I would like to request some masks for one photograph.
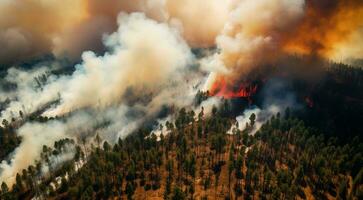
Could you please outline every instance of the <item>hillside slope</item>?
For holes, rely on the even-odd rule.
[[[212,117],[204,117],[202,112],[195,120],[193,112],[186,112],[183,108],[174,123],[167,123],[168,135],[159,137],[146,130],[141,130],[125,139],[117,142],[113,147],[106,142],[102,143],[97,135],[91,153],[87,155],[80,153],[70,163],[79,163],[79,159],[88,161],[79,171],[69,166],[75,166],[71,164],[58,171],[57,176],[62,177],[58,184],[46,182],[35,189],[20,177],[15,185],[16,191],[3,193],[2,198],[7,199],[18,198],[29,199],[34,195],[51,199],[234,199],[361,199],[363,192],[363,161],[362,157],[363,145],[360,140],[353,140],[343,146],[336,145],[336,138],[325,138],[304,125],[302,121],[291,117],[287,114],[284,118],[279,115],[273,117],[254,135],[248,135],[254,124],[255,119],[252,115],[248,128],[242,131],[235,129],[232,134],[226,134],[234,120],[227,118],[221,117],[216,109]]]

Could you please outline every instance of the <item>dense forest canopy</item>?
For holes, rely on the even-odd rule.
[[[225,134],[236,121],[223,117],[223,110],[214,109],[212,116],[207,117],[200,113],[191,112],[181,109],[175,122],[166,122],[168,135],[156,135],[147,130],[140,130],[112,146],[107,141],[103,142],[97,134],[94,139],[94,146],[88,151],[76,144],[74,157],[61,167],[52,169],[49,175],[43,177],[41,166],[54,155],[62,153],[68,145],[75,145],[74,141],[66,139],[55,143],[53,148],[43,147],[42,158],[36,166],[30,166],[18,175],[12,190],[4,182],[2,186],[2,197],[6,199],[28,198],[34,195],[43,198],[68,199],[108,199],[114,197],[132,199],[141,199],[145,197],[161,197],[165,199],[233,199],[240,197],[247,199],[289,199],[314,197],[318,199],[361,199],[363,194],[363,170],[362,141],[355,137],[344,145],[340,144],[337,138],[322,134],[304,124],[304,122],[292,116],[289,107],[283,114],[279,113],[266,122],[255,135],[248,134],[255,125],[255,114],[250,115],[248,125],[245,130],[233,129],[231,134]]]

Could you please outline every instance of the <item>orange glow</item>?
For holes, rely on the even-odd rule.
[[[363,5],[362,1],[350,0],[345,1],[333,1],[324,4],[330,5],[330,7],[323,7],[324,3],[320,3],[312,1],[308,1],[305,16],[297,27],[291,31],[287,31],[283,43],[284,43],[283,50],[289,53],[308,54],[315,54],[327,58],[332,58],[338,49],[336,48],[350,41],[353,34],[363,26]]]
[[[248,98],[254,95],[257,91],[257,85],[251,85],[242,83],[238,85],[235,85],[227,80],[228,77],[220,76],[221,75],[217,76],[210,89],[210,95],[213,96],[223,97],[227,99],[236,98]]]

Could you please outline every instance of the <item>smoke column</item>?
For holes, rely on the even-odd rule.
[[[351,59],[362,59],[361,44],[363,36],[362,31],[363,2],[351,0],[346,1],[308,0],[261,0],[253,1],[242,0],[236,1],[234,9],[230,12],[221,34],[216,37],[216,43],[219,50],[217,53],[201,61],[203,68],[212,72],[205,88],[210,89],[221,79],[228,80],[227,85],[233,86],[250,72],[260,66],[268,64],[273,64],[286,55],[312,55],[327,59],[331,59],[339,61],[343,61]]]
[[[259,0],[251,2],[246,0],[120,0],[115,1],[111,0],[70,0],[62,1],[50,0],[46,1],[32,0],[1,0],[0,5],[0,45],[4,47],[0,51],[0,66],[8,66],[44,54],[53,53],[59,57],[65,56],[77,61],[84,50],[99,52],[105,51],[102,41],[103,35],[114,32],[117,28],[116,18],[119,12],[131,13],[136,11],[143,12],[149,17],[160,22],[166,22],[178,28],[190,46],[197,47],[211,47],[216,45],[225,49],[225,42],[215,40],[218,35],[246,40],[243,45],[257,46],[250,43],[260,36],[266,40],[266,36],[272,36],[272,42],[276,42],[277,38],[285,41],[278,41],[279,45],[283,44],[283,51],[291,53],[317,53],[322,56],[341,61],[351,58],[361,58],[362,30],[363,2],[356,0],[347,0],[343,1],[335,0],[277,0],[265,1]],[[292,26],[295,17],[300,17],[299,23]],[[233,64],[235,58],[231,59],[226,65]],[[260,29],[256,33],[258,27],[268,29]]]
[[[253,68],[273,61],[281,54],[282,40],[282,33],[289,29],[294,27],[297,22],[304,14],[304,0],[298,0],[290,1],[282,0],[259,0],[255,1],[240,1],[229,15],[229,20],[225,25],[221,35],[216,38],[217,46],[221,51],[204,61],[203,62],[204,68],[216,69],[220,72],[224,72],[224,75],[229,77],[227,85],[231,85],[243,76],[250,72]],[[214,79],[217,75],[213,74],[209,77]],[[213,80],[207,82],[213,84]],[[210,89],[211,85],[206,87]]]
[[[208,3],[204,0],[97,0],[68,0],[64,1],[50,0],[45,1],[33,0],[0,0],[0,45],[7,48],[0,49],[0,66],[8,66],[45,54],[52,53],[59,57],[65,56],[69,59],[78,60],[83,51],[90,50],[100,53],[105,51],[102,41],[104,34],[109,34],[117,30],[117,17],[120,12],[130,13],[133,12],[143,12],[148,17],[161,22],[165,22],[171,24],[179,29],[190,46],[197,47],[209,47],[214,45],[214,39],[223,27],[233,0],[208,0]]]
[[[44,124],[26,124],[18,130],[18,134],[22,137],[22,141],[9,162],[3,161],[0,167],[1,171],[0,182],[12,183],[14,175],[22,169],[34,163],[39,155],[43,145],[50,145],[55,141],[67,137],[75,137],[85,129],[92,131],[92,127],[107,121],[109,125],[100,129],[102,137],[114,141],[119,137],[123,138],[147,120],[154,117],[166,105],[174,106],[178,108],[192,103],[194,90],[189,84],[193,84],[193,80],[199,80],[198,74],[192,73],[188,67],[193,62],[193,57],[188,46],[179,34],[178,30],[167,25],[147,18],[141,13],[134,13],[129,15],[122,13],[118,19],[120,26],[117,32],[110,35],[105,39],[105,43],[110,50],[102,56],[97,56],[92,52],[84,52],[82,63],[76,66],[76,71],[69,76],[52,77],[41,90],[32,87],[26,83],[19,93],[25,97],[14,101],[11,105],[24,105],[29,104],[36,105],[46,97],[50,100],[60,99],[60,103],[46,111],[43,115],[50,116],[61,116],[74,111],[64,120],[53,120]],[[8,115],[15,107],[10,107],[3,112],[3,117]],[[13,77],[21,79],[21,71],[14,71]],[[89,110],[82,113],[82,109]],[[34,106],[33,111],[38,109]]]
[[[288,31],[283,36],[287,39],[284,43],[284,49],[288,52],[296,52],[302,54],[316,54],[320,56],[338,61],[345,61],[351,58],[362,58],[362,48],[361,48],[363,36],[362,32],[363,20],[363,2],[358,0],[347,0],[343,1],[335,0],[306,0],[305,12],[303,17],[297,27]]]

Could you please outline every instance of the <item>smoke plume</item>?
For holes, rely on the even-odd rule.
[[[207,68],[216,69],[220,72],[225,72],[223,76],[229,76],[227,85],[231,85],[247,74],[254,68],[276,60],[281,53],[282,45],[282,34],[289,29],[295,26],[298,21],[304,14],[304,0],[298,0],[291,1],[281,0],[258,0],[256,1],[239,1],[234,9],[229,15],[228,21],[225,25],[221,35],[216,38],[218,48],[221,50],[218,53],[202,63]],[[210,78],[215,78],[217,75],[211,75]],[[213,84],[213,80],[208,82]]]
[[[116,0],[106,0],[102,1],[96,0],[69,0],[63,1],[51,0],[47,1],[31,0],[2,0],[0,3],[0,44],[3,48],[0,51],[0,65],[10,66],[29,59],[48,53],[53,53],[59,57],[65,56],[74,60],[78,60],[83,51],[90,50],[100,53],[105,51],[102,41],[104,34],[109,34],[115,31],[118,27],[117,20],[118,13],[123,12],[129,13],[134,12],[143,12],[148,17],[161,22],[166,22],[172,24],[179,29],[189,45],[196,47],[206,47],[213,46],[215,37],[220,31],[223,28],[232,0],[209,0],[207,4],[204,0]]]
[[[45,126],[37,123],[33,124],[27,124],[22,127],[18,130],[18,135],[22,138],[22,142],[19,147],[16,148],[10,162],[4,161],[0,164],[1,174],[0,178],[0,182],[13,183],[15,180],[15,175],[23,169],[25,169],[30,165],[34,164],[36,159],[39,157],[42,150],[43,145],[52,146],[55,141],[59,140],[64,138],[65,128],[63,124],[56,122],[52,122]]]
[[[352,58],[361,58],[362,29],[363,2],[354,0],[341,1],[335,0],[268,0],[251,1],[241,0],[135,0],[116,1],[108,0],[103,1],[93,0],[40,1],[36,0],[1,0],[0,5],[0,44],[4,47],[0,51],[0,65],[8,66],[47,53],[53,53],[58,56],[66,56],[77,61],[84,50],[90,50],[101,53],[106,50],[102,43],[103,35],[114,32],[117,28],[117,16],[119,12],[131,13],[136,11],[145,13],[148,17],[161,22],[166,22],[178,28],[189,45],[193,47],[211,47],[217,45],[222,51],[220,59],[224,61],[224,65],[228,68],[234,65],[250,64],[251,60],[272,58],[281,51],[291,53],[298,53],[302,54],[317,53],[322,56],[336,60],[343,61]],[[258,58],[265,53],[268,53],[265,58]],[[250,52],[242,48],[254,48]],[[256,55],[252,53],[262,52]]]
[[[133,14],[131,15],[120,15],[119,20],[120,28],[117,32],[109,36],[106,40],[106,44],[113,51],[100,57],[96,56],[93,52],[87,52],[82,55],[83,62],[79,65],[71,78],[64,84],[65,88],[61,94],[61,105],[57,106],[53,111],[49,111],[46,115],[57,115],[80,108],[86,107],[107,106],[121,101],[127,89],[131,89],[135,92],[139,93],[156,92],[167,82],[171,74],[176,72],[187,65],[191,60],[191,53],[187,45],[178,34],[176,30],[171,29],[166,25],[157,23],[147,19],[141,14]]]
[[[276,64],[278,60],[284,59],[286,55],[294,55],[298,54],[303,55],[317,56],[326,59],[332,59],[336,61],[346,61],[350,59],[358,59],[362,57],[361,52],[362,31],[361,28],[363,24],[361,19],[363,14],[362,10],[363,4],[361,1],[331,1],[325,0],[321,1],[309,0],[261,0],[253,1],[239,0],[235,5],[234,9],[230,12],[221,34],[217,36],[216,43],[219,50],[216,54],[204,59],[201,63],[204,69],[211,71],[210,79],[207,83],[206,88],[212,88],[214,83],[219,80],[229,80],[226,84],[232,86],[238,83],[252,71],[261,66]]]
[[[0,3],[0,45],[6,48],[1,48],[0,53],[0,65],[7,65],[15,63],[17,61],[23,60],[46,53],[51,52],[52,48],[52,39],[60,32],[72,26],[83,18],[83,12],[80,12],[82,2],[78,0],[55,1],[55,0],[48,1],[28,0],[2,0]]]
[[[14,175],[20,170],[34,163],[39,155],[42,146],[50,144],[59,139],[67,137],[73,138],[88,137],[98,133],[102,137],[111,141],[116,141],[119,137],[123,138],[146,122],[158,116],[165,106],[178,108],[192,104],[195,87],[191,87],[199,81],[199,75],[190,68],[193,58],[191,51],[176,29],[171,27],[164,23],[159,23],[146,17],[141,13],[134,13],[129,15],[122,13],[119,17],[119,30],[105,38],[105,44],[110,50],[102,56],[98,56],[93,52],[84,52],[82,63],[76,66],[76,70],[72,75],[50,76],[41,88],[35,87],[32,81],[34,77],[45,72],[40,70],[26,76],[26,72],[13,69],[9,70],[8,78],[18,83],[17,94],[20,98],[14,98],[7,109],[2,112],[2,118],[8,116],[16,109],[22,110],[23,105],[30,105],[27,110],[29,113],[37,110],[47,102],[59,99],[59,103],[49,108],[42,114],[46,116],[63,116],[62,118],[41,124],[26,124],[19,129],[19,135],[22,139],[22,143],[15,151],[9,162],[3,161],[1,168],[1,181],[12,183]]]
[[[25,123],[17,131],[23,141],[8,159],[0,164],[0,182],[13,183],[15,174],[29,165],[34,164],[39,155],[43,145],[51,145],[55,141],[66,137],[87,140],[96,133],[111,141],[122,138],[156,118],[164,118],[170,116],[168,111],[192,105],[195,92],[209,73],[205,88],[210,89],[212,85],[223,88],[234,87],[245,81],[249,73],[266,65],[272,66],[282,63],[288,67],[286,57],[291,54],[312,55],[322,59],[330,59],[342,61],[353,59],[362,59],[363,30],[363,2],[354,0],[208,0],[128,0],[120,1],[108,0],[0,0],[0,66],[8,67],[50,52],[56,56],[78,61],[73,73],[57,75],[49,72],[58,64],[43,66],[30,70],[9,68],[1,81],[16,85],[12,90],[1,90],[0,100],[10,100],[1,114],[0,119],[19,118],[18,112],[23,110],[24,116],[23,123],[33,112],[39,112],[46,117],[59,117],[44,123]],[[286,104],[286,100],[269,103],[260,110],[254,110],[257,114],[258,125],[264,121],[263,112],[269,116],[276,113],[276,105]],[[216,47],[214,52],[199,61],[192,53],[190,47],[197,48]],[[211,105],[219,101],[217,97],[205,102],[205,112],[209,112]],[[237,119],[244,123],[250,112]],[[243,90],[242,95],[251,92]]]
[[[346,59],[353,58],[362,57],[363,53],[359,55],[357,49],[361,49],[362,42],[363,34],[362,36],[363,16],[363,2],[354,0],[338,1],[340,0],[307,0],[306,3],[304,16],[296,28],[287,31],[284,37],[287,39],[284,45],[285,50],[295,52],[302,54],[317,54],[323,57],[340,61],[345,61]],[[346,50],[345,46],[348,46],[351,51],[345,52],[343,51]]]

